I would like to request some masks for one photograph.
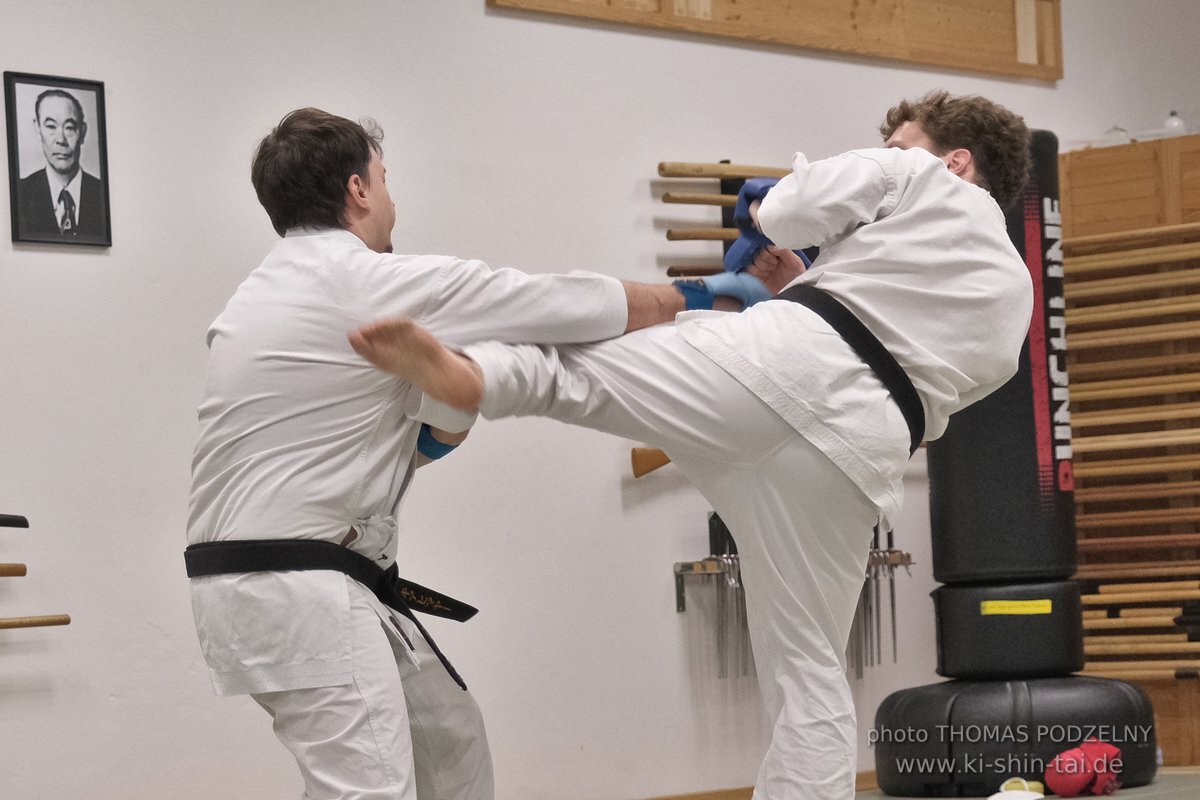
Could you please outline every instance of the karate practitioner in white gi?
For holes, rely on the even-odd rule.
[[[402,315],[416,319],[446,341],[462,345],[481,340],[583,342],[670,320],[685,304],[676,287],[630,284],[595,274],[533,276],[450,257],[391,255],[395,208],[388,191],[377,137],[354,122],[311,108],[290,113],[258,147],[251,172],[256,191],[281,239],[238,289],[207,333],[210,355],[199,414],[187,535],[190,547],[258,540],[309,540],[339,544],[385,568],[397,562],[398,508],[417,466],[461,439],[414,421],[421,393],[365,361],[351,350],[344,333],[381,316]],[[313,569],[208,575],[192,578],[191,594],[197,633],[218,695],[250,694],[273,718],[276,736],[295,756],[304,779],[304,800],[490,800],[494,797],[491,760],[478,708],[470,694],[457,684],[415,625],[340,571]],[[727,285],[736,293],[749,285],[740,279]]]
[[[453,354],[410,320],[385,320],[350,334],[351,342],[365,357],[458,409],[476,409],[486,418],[529,415],[548,417],[660,446],[714,506],[737,540],[758,679],[774,733],[756,782],[755,800],[847,800],[854,795],[856,722],[843,659],[874,525],[896,520],[910,445],[909,430],[897,405],[877,376],[823,318],[797,302],[773,299],[738,314],[688,312],[675,322],[591,346],[549,347],[478,344]],[[928,440],[943,434],[950,415],[997,389],[1014,374],[1033,311],[1031,277],[1006,233],[1001,207],[1017,198],[1028,170],[1028,132],[1020,118],[982,98],[957,98],[937,93],[892,109],[883,128],[886,148],[861,150],[810,163],[802,154],[756,210],[760,231],[782,248],[821,247],[820,255],[803,275],[785,250],[760,254],[756,269],[769,271],[768,286],[789,279],[818,287],[848,307],[903,367],[920,397]]]

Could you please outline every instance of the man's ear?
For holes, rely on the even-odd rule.
[[[368,198],[368,188],[365,180],[363,176],[356,174],[352,174],[347,182],[347,203],[350,207],[365,209],[369,207]]]
[[[946,163],[951,172],[965,179],[970,180],[974,170],[973,157],[970,150],[965,148],[958,148],[951,151],[942,157]]]

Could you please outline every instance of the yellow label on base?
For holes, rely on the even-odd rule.
[[[980,601],[980,612],[982,616],[993,615],[1048,615],[1053,612],[1052,599],[1041,599],[1039,600],[1000,600]]]

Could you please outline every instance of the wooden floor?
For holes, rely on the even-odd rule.
[[[1122,789],[1112,796],[1124,800],[1197,800],[1200,796],[1200,767],[1170,767],[1161,769],[1155,781],[1147,786],[1130,789]],[[856,800],[880,800],[890,797],[877,790],[858,792]]]

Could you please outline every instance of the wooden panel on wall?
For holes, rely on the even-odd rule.
[[[1161,139],[1118,146],[1095,148],[1064,153],[1059,158],[1064,234],[1067,239],[1200,221],[1200,135]]]
[[[772,43],[866,55],[951,68],[1055,81],[1063,76],[1060,0],[863,0],[851,3],[840,0],[793,0],[787,4],[765,0],[486,0],[490,6],[538,11]]]

